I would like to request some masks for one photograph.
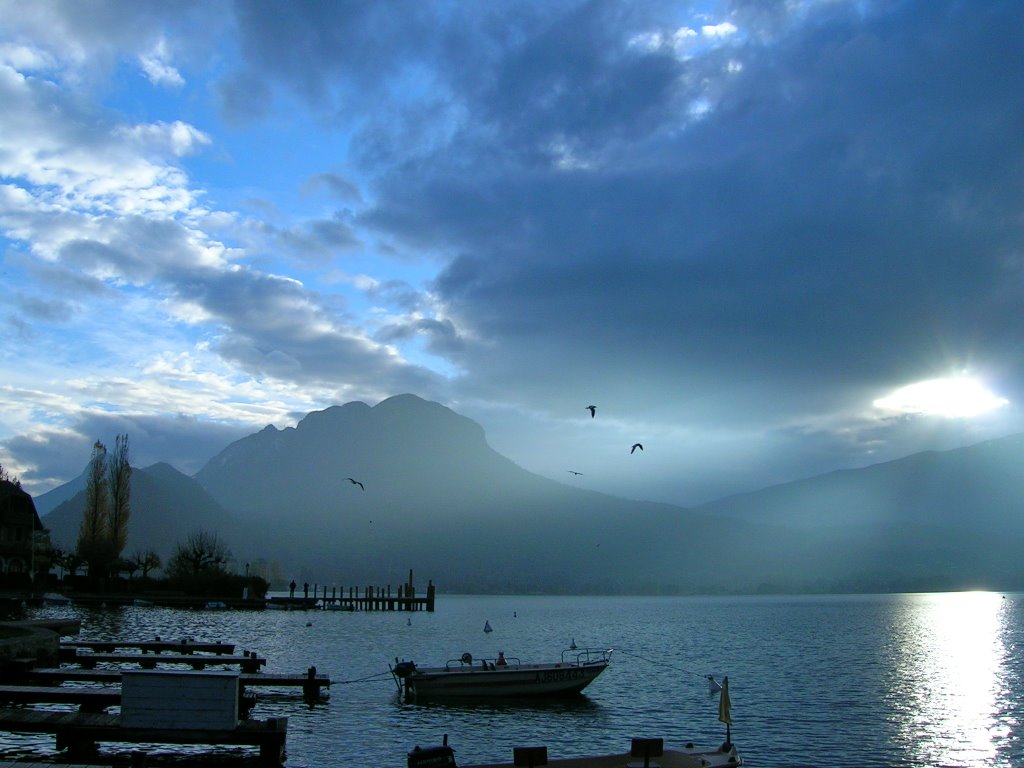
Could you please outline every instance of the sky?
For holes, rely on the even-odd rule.
[[[615,496],[690,505],[805,477],[1024,432],[1024,2],[934,0],[686,0],[293,2],[0,0],[0,463],[36,495],[80,474],[94,443],[128,433],[133,465],[166,461],[190,475],[231,442],[267,426],[292,427],[309,411],[411,392],[479,422],[493,448],[532,473]]]

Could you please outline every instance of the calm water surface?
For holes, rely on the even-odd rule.
[[[733,706],[733,738],[750,766],[848,766],[852,767],[1024,766],[1024,594],[960,593],[869,596],[681,598],[438,596],[436,613],[220,612],[140,608],[94,610],[52,606],[31,611],[28,617],[72,616],[82,619],[82,638],[191,636],[200,640],[230,640],[267,658],[267,671],[299,673],[314,665],[334,682],[321,703],[306,704],[296,690],[269,693],[259,688],[253,717],[289,716],[287,766],[402,766],[413,745],[435,745],[447,733],[460,765],[510,760],[513,745],[547,744],[552,757],[625,751],[632,736],[663,736],[669,746],[691,741],[712,748],[724,739],[724,726],[717,721],[717,700],[709,695],[704,675],[729,675]],[[500,650],[525,662],[554,660],[574,639],[578,646],[615,648],[612,666],[578,698],[564,702],[479,705],[407,704],[401,701],[387,667],[397,657],[432,666],[468,652],[492,658]],[[0,757],[57,756],[51,736],[0,735]],[[210,751],[160,747],[169,763],[210,763]],[[103,745],[103,756],[123,759],[134,747]],[[239,751],[221,750],[212,754],[223,762],[238,761]],[[486,620],[495,631],[482,632]]]

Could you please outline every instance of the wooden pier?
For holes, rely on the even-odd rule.
[[[331,683],[329,676],[316,672],[316,667],[310,667],[306,673],[294,674],[282,674],[270,672],[239,673],[239,684],[242,689],[253,687],[302,687],[304,697],[317,698],[323,689],[330,687]],[[83,669],[79,667],[60,667],[58,668],[33,668],[24,673],[26,680],[43,684],[58,684],[66,681],[104,683],[121,683],[122,673],[121,669]]]
[[[60,644],[61,650],[68,649],[79,650],[79,649],[110,653],[118,649],[137,649],[144,653],[158,653],[167,652],[181,654],[203,653],[224,654],[230,655],[234,653],[235,643],[213,642],[198,642],[194,640],[184,639],[173,641],[166,641],[158,639],[145,641],[121,640],[105,640],[65,641]]]
[[[19,685],[0,685],[0,703],[24,705],[37,704],[66,704],[77,705],[82,712],[101,712],[113,706],[121,706],[121,688],[110,686],[72,686],[50,685],[37,686]],[[241,691],[239,697],[239,714],[243,719],[247,718],[256,703],[255,696],[250,692]]]
[[[154,669],[159,664],[169,664],[188,665],[197,670],[205,669],[209,665],[238,665],[243,672],[258,672],[260,668],[266,664],[266,659],[253,654],[235,655],[172,654],[120,653],[82,653],[74,652],[70,654],[62,651],[60,657],[61,662],[77,663],[86,669],[96,668],[97,663],[137,664],[144,669]]]
[[[67,749],[72,757],[93,752],[99,742],[197,744],[255,746],[259,748],[261,763],[270,766],[279,766],[283,763],[287,729],[287,718],[269,718],[265,720],[239,720],[235,728],[216,730],[124,727],[120,716],[101,713],[64,712],[18,709],[0,709],[0,731],[17,732],[50,733],[55,735],[57,750]]]
[[[27,686],[0,685],[0,702],[20,705],[29,704],[52,703],[77,705],[82,712],[101,712],[109,707],[121,705],[121,694],[119,689],[103,687]]]
[[[309,609],[351,611],[425,611],[431,612],[435,611],[436,588],[432,581],[428,581],[424,596],[417,596],[413,581],[413,573],[410,569],[408,582],[399,585],[393,593],[391,584],[384,587],[367,586],[342,588],[332,587],[313,585],[311,598],[304,587],[301,596],[294,595],[294,589],[288,597],[278,596],[267,599],[268,607],[296,610]]]

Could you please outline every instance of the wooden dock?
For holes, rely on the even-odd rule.
[[[315,667],[310,667],[306,674],[282,674],[269,672],[239,673],[239,684],[242,689],[254,687],[301,687],[306,698],[317,698],[324,688],[328,688],[332,683],[327,675],[317,673]],[[104,683],[120,683],[122,675],[121,669],[84,669],[76,667],[61,667],[57,668],[34,668],[26,671],[23,676],[29,681],[44,684],[58,684],[66,681]]]
[[[91,712],[101,712],[109,707],[121,705],[121,694],[119,689],[104,687],[25,686],[24,686],[0,685],[0,702],[20,705],[46,703],[73,704],[79,706],[80,711]]]
[[[267,607],[274,609],[305,610],[309,609],[351,611],[435,611],[436,586],[429,580],[425,593],[418,597],[413,582],[413,573],[410,569],[408,581],[393,592],[390,584],[385,587],[366,586],[342,588],[332,587],[312,585],[312,597],[306,584],[303,588],[301,596],[296,594],[293,588],[288,597],[274,596],[267,599]]]
[[[215,642],[203,642],[187,639],[172,641],[166,641],[158,638],[153,640],[82,640],[61,642],[60,649],[89,650],[96,652],[113,652],[119,649],[135,648],[143,653],[161,653],[165,652],[181,654],[202,653],[225,654],[230,655],[234,653],[235,643]]]
[[[266,659],[253,654],[231,655],[149,653],[81,653],[74,649],[69,653],[61,650],[60,658],[62,662],[76,663],[86,669],[94,669],[98,663],[137,664],[144,669],[154,669],[158,665],[171,664],[188,665],[197,670],[205,669],[208,665],[238,665],[243,672],[256,673],[266,664]]]
[[[0,685],[0,703],[24,705],[37,704],[68,704],[77,705],[82,712],[101,712],[113,706],[121,706],[121,688],[110,686],[74,686],[48,685],[38,686],[16,685]],[[246,719],[256,703],[255,696],[250,692],[241,692],[239,696],[239,716]]]
[[[140,743],[204,744],[254,746],[259,748],[261,762],[269,766],[279,766],[283,763],[287,729],[287,718],[270,718],[260,721],[241,720],[234,729],[217,730],[153,728],[130,728],[122,725],[120,716],[100,713],[63,712],[32,710],[0,709],[0,731],[28,733],[50,733],[55,735],[57,750],[67,749],[72,757],[93,752],[99,742]]]

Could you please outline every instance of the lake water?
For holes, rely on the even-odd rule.
[[[749,766],[929,767],[936,766],[1024,767],[1024,594],[957,593],[863,596],[666,598],[462,596],[438,595],[436,613],[186,611],[154,608],[92,610],[50,606],[30,611],[27,618],[71,616],[82,619],[82,638],[178,638],[232,641],[267,658],[267,671],[300,673],[313,666],[332,677],[332,687],[320,703],[306,704],[297,690],[270,694],[259,688],[253,717],[289,716],[287,766],[403,766],[410,748],[439,744],[446,733],[460,765],[510,760],[513,746],[547,744],[551,757],[626,751],[632,736],[662,736],[668,747],[690,741],[711,748],[726,735],[704,675],[729,676],[733,719],[732,736]],[[525,662],[555,660],[573,640],[579,646],[614,648],[613,663],[578,699],[544,704],[404,704],[387,669],[396,657],[432,666],[463,654],[492,657],[500,650]],[[57,756],[51,736],[0,735],[0,757]],[[160,747],[170,764],[210,764],[210,751]],[[103,745],[102,755],[123,758],[135,747]],[[220,750],[213,755],[226,762],[237,761],[238,751]]]

